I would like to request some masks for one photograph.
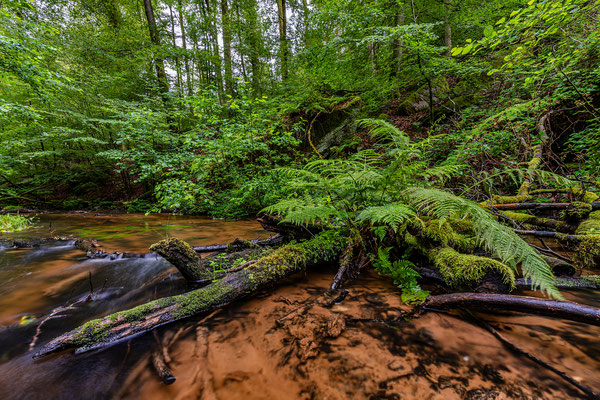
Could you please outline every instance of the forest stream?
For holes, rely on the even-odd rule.
[[[397,287],[369,270],[347,285],[348,296],[330,305],[318,301],[330,286],[332,270],[313,271],[246,301],[213,313],[181,321],[103,350],[77,354],[66,352],[34,361],[31,354],[41,345],[84,322],[158,298],[185,292],[190,288],[174,267],[153,253],[140,258],[88,259],[71,241],[29,249],[0,248],[0,399],[84,398],[173,399],[344,399],[348,398],[383,399],[562,399],[581,398],[582,394],[549,371],[509,351],[488,332],[453,313],[428,313],[411,321],[398,318],[408,307],[402,304]],[[148,246],[168,236],[181,238],[196,246],[225,243],[236,238],[255,239],[270,236],[253,220],[230,222],[203,218],[160,215],[42,214],[37,219],[35,229],[3,237],[47,237],[50,229],[62,236],[95,238],[105,251],[147,252]],[[600,327],[561,320],[508,312],[480,316],[514,343],[596,390],[600,390]],[[160,348],[177,380],[169,386],[162,383],[149,360],[155,348]],[[563,291],[566,299],[599,307],[600,302],[591,291]]]

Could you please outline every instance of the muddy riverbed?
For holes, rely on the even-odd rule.
[[[429,313],[417,319],[405,320],[399,317],[409,308],[401,303],[397,288],[374,273],[366,273],[348,287],[348,296],[338,304],[328,305],[329,298],[324,296],[335,271],[331,266],[299,276],[248,301],[238,303],[215,313],[176,323],[100,352],[77,354],[64,352],[35,362],[30,358],[34,350],[50,339],[86,321],[157,298],[191,289],[168,263],[155,256],[140,259],[86,260],[80,251],[65,243],[58,246],[29,249],[0,249],[0,399],[114,399],[376,399],[564,399],[583,398],[581,393],[547,370],[506,350],[490,333],[451,313]],[[177,236],[199,246],[226,242],[237,237],[251,239],[268,237],[255,221],[228,222],[198,218],[163,216],[79,214],[75,215],[41,215],[34,230],[17,234],[21,237],[47,236],[49,229],[61,234],[96,238],[109,251],[145,252],[149,245],[167,236]],[[513,342],[596,390],[600,390],[600,327],[515,313],[479,315]],[[161,347],[177,380],[173,385],[163,385],[149,362],[151,351]],[[600,307],[596,293],[588,291],[564,292],[568,299]],[[90,275],[94,294],[90,302],[80,302],[90,294]]]

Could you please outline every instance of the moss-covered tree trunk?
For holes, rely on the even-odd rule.
[[[201,313],[209,312],[241,298],[252,295],[266,286],[274,284],[286,277],[320,263],[336,260],[346,246],[347,241],[340,232],[331,230],[324,232],[307,241],[297,244],[289,244],[271,252],[246,268],[227,275],[223,279],[216,281],[205,287],[180,295],[156,300],[131,309],[88,322],[80,327],[53,340],[41,348],[33,357],[40,357],[56,351],[72,348],[82,351],[108,346],[136,335],[153,329],[159,326]]]

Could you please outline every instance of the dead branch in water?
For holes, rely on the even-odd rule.
[[[428,297],[422,306],[423,310],[475,309],[480,310],[503,311],[513,311],[569,320],[580,322],[592,325],[600,326],[600,309],[572,302],[549,300],[532,297],[497,294],[471,293],[455,293]]]

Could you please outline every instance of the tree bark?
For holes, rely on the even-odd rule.
[[[403,35],[393,41],[393,62],[391,74],[392,76],[396,77],[400,76],[403,52],[404,41],[404,37]],[[404,23],[405,18],[404,11],[404,6],[400,4],[397,4],[396,9],[396,14],[394,19],[394,23],[396,27],[401,27]]]
[[[446,55],[447,57],[451,57],[452,45],[452,27],[449,21],[447,21],[445,25],[445,27],[444,38],[447,49],[446,51]]]
[[[147,21],[150,35],[151,42],[156,46],[160,46],[160,39],[156,22],[151,0],[144,0],[143,2]],[[164,58],[157,56],[154,61],[156,73],[160,89],[162,93],[167,93],[169,89],[167,76],[165,70]]]
[[[287,0],[277,0],[278,15],[279,29],[279,34],[280,50],[281,76],[282,80],[286,80],[288,76],[288,54],[287,31],[286,1]]]
[[[176,66],[177,82],[177,87],[179,96],[182,96],[183,92],[183,88],[181,74],[181,65],[179,56],[176,52],[174,56]],[[173,14],[173,10],[171,5],[169,5],[169,10],[171,26],[171,36],[173,49],[176,51],[177,47],[175,29],[175,19]]]
[[[193,91],[192,87],[192,83],[191,79],[192,79],[190,67],[189,58],[187,52],[187,45],[185,23],[185,19],[183,15],[183,9],[182,2],[183,1],[179,0],[178,5],[178,12],[180,25],[181,29],[182,39],[182,45],[185,54],[184,57],[186,75],[186,79],[187,93],[191,96]]]
[[[233,95],[233,82],[232,59],[231,43],[232,37],[231,32],[230,11],[228,5],[227,0],[221,0],[221,17],[223,36],[223,50],[225,86],[226,91],[229,95]]]
[[[250,296],[269,285],[276,284],[284,278],[318,264],[335,260],[343,250],[347,242],[343,235],[336,231],[325,231],[312,239],[296,244],[288,244],[260,258],[253,264],[243,269],[227,275],[222,279],[202,288],[180,295],[156,300],[139,306],[129,310],[116,313],[103,318],[91,321],[49,342],[34,354],[35,359],[63,349],[76,348],[79,352],[106,347],[166,324],[198,314],[212,311],[244,297]]]

